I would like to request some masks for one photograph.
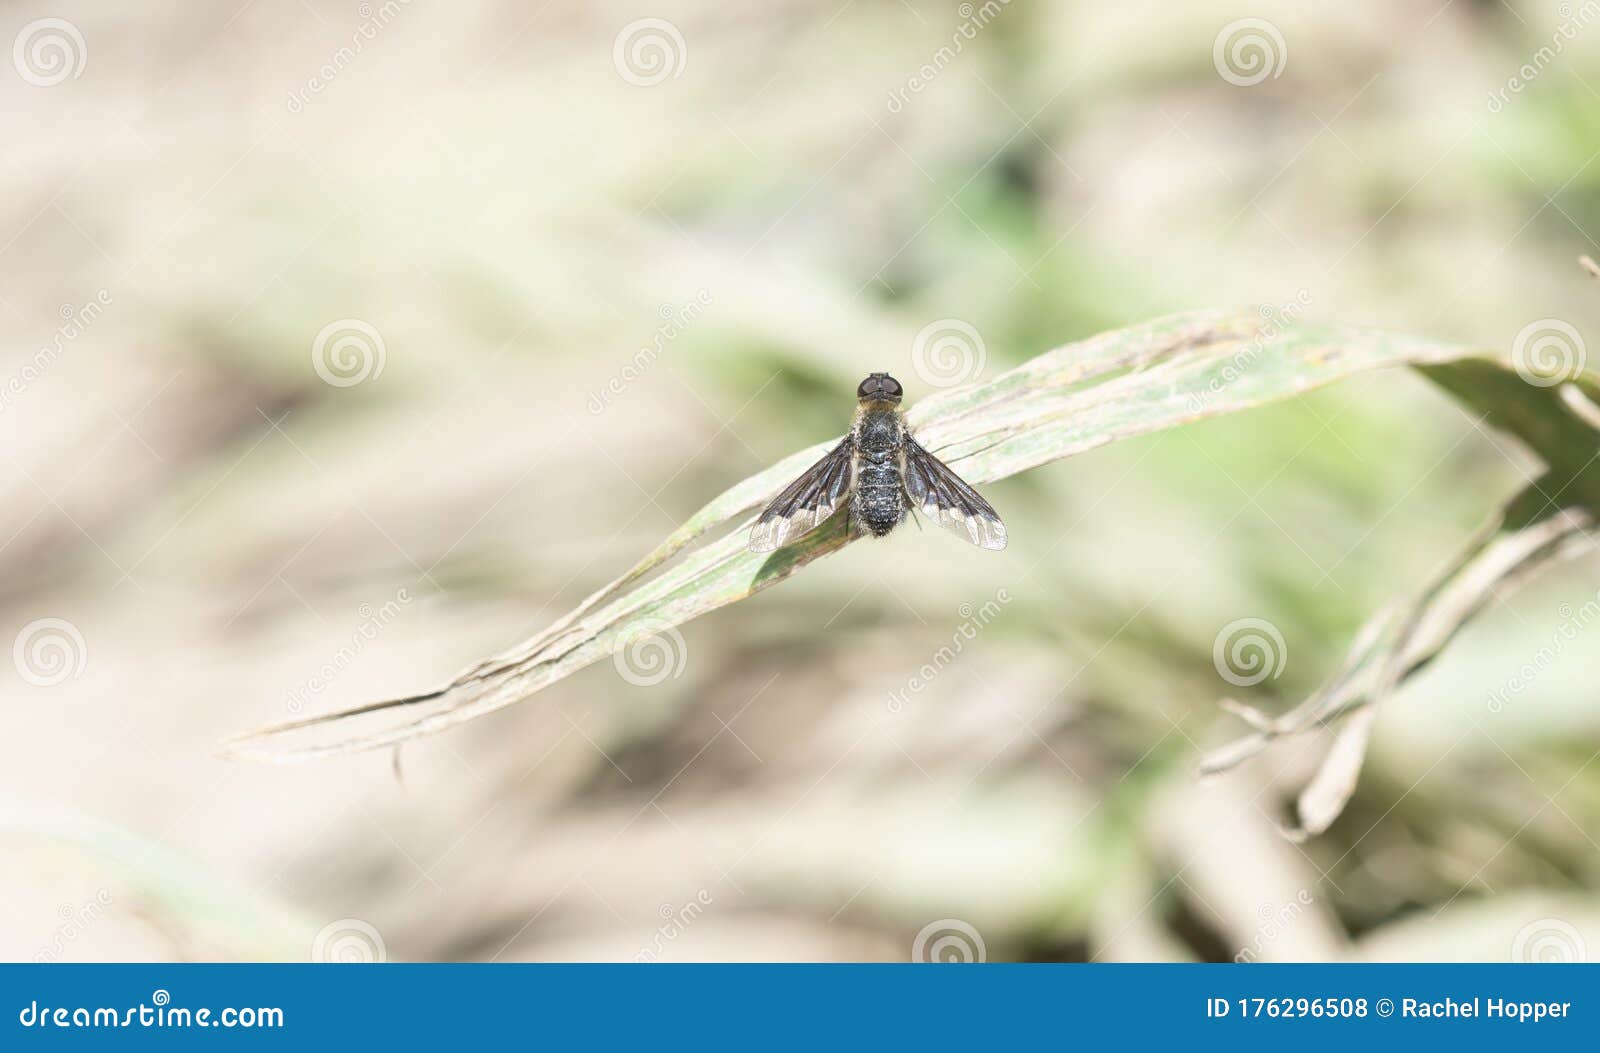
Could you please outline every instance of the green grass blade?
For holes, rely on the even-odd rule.
[[[1522,433],[1530,409],[1518,401],[1528,389],[1508,367],[1460,346],[1368,329],[1289,323],[1266,311],[1204,311],[1163,318],[1047,351],[986,383],[940,392],[917,403],[907,415],[920,440],[973,483],[997,480],[1119,440],[1285,399],[1362,372],[1407,365],[1436,370],[1429,375],[1478,412],[1501,413],[1494,422]],[[777,553],[759,556],[746,550],[747,517],[837,440],[829,439],[742,481],[709,502],[635,566],[534,637],[469,669],[438,691],[264,728],[227,744],[232,754],[282,762],[389,746],[449,728],[516,702],[639,639],[752,595],[851,542],[842,517]]]

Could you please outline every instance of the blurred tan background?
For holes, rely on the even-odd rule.
[[[860,375],[888,368],[917,396],[1089,334],[1183,308],[1300,301],[1308,318],[1379,325],[1505,350],[1528,324],[1556,318],[1592,336],[1600,297],[1573,261],[1600,248],[1600,5],[1504,2],[1299,4],[785,2],[92,4],[0,3],[0,309],[0,788],[0,955],[14,959],[902,959],[980,954],[991,960],[1579,958],[1600,952],[1600,713],[1588,640],[1542,660],[1557,627],[1594,599],[1600,566],[1574,563],[1499,601],[1383,712],[1357,798],[1329,834],[1295,846],[1275,826],[1327,742],[1296,743],[1212,784],[1194,780],[1197,755],[1240,730],[1217,707],[1224,695],[1286,709],[1332,671],[1364,616],[1425,580],[1531,469],[1531,459],[1411,374],[1387,373],[1274,407],[1116,446],[986,488],[1012,529],[999,556],[916,530],[824,560],[778,589],[684,627],[658,677],[602,664],[490,718],[391,754],[280,768],[220,760],[217,743],[249,727],[426,688],[543,626],[623,570],[709,498],[784,454],[842,431]],[[1220,675],[1213,644],[1241,618],[1272,625],[1275,675],[1241,687]],[[969,325],[984,351],[951,374],[912,360],[917,333],[952,319]],[[956,638],[962,651],[918,692],[907,683]]]

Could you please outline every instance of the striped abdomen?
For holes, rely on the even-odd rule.
[[[877,536],[885,535],[901,522],[905,514],[904,493],[899,465],[902,443],[902,425],[899,413],[891,409],[880,410],[870,409],[860,413],[855,429],[856,477],[851,506],[851,518],[859,527]]]

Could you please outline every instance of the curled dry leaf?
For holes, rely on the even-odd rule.
[[[1201,763],[1201,774],[1212,775],[1231,769],[1282,739],[1339,724],[1333,745],[1297,802],[1299,823],[1285,833],[1297,839],[1321,834],[1339,816],[1354,790],[1378,706],[1432,659],[1495,592],[1509,590],[1551,564],[1591,551],[1599,540],[1591,532],[1600,503],[1600,433],[1595,426],[1595,379],[1586,375],[1555,390],[1526,384],[1487,362],[1468,361],[1426,368],[1422,371],[1486,420],[1520,436],[1550,468],[1501,509],[1450,564],[1406,604],[1391,604],[1363,626],[1339,671],[1311,697],[1278,718],[1232,703],[1230,707],[1253,731],[1209,754]]]

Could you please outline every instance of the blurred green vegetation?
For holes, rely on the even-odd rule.
[[[281,771],[225,765],[210,747],[239,728],[291,717],[283,701],[399,586],[422,597],[316,700],[327,709],[418,689],[540,627],[616,574],[732,481],[843,428],[860,374],[888,368],[921,396],[910,347],[927,323],[957,317],[983,334],[988,377],[1049,347],[1178,309],[1310,299],[1309,316],[1506,349],[1529,322],[1556,317],[1591,335],[1600,301],[1572,260],[1600,250],[1596,25],[1499,113],[1485,102],[1554,30],[1561,16],[1527,4],[1261,6],[1288,46],[1283,75],[1239,88],[1211,64],[1228,4],[1010,5],[897,114],[884,102],[960,25],[953,4],[795,4],[757,15],[694,3],[528,13],[510,3],[406,14],[302,114],[281,101],[348,33],[349,11],[264,11],[185,30],[193,55],[95,46],[92,76],[4,101],[15,153],[0,268],[19,347],[33,348],[94,287],[117,293],[106,323],[0,420],[7,450],[51,495],[8,473],[6,625],[67,610],[91,643],[90,672],[46,701],[1,707],[7,792],[40,814],[80,811],[171,848],[234,897],[270,905],[229,924],[153,897],[118,900],[158,921],[90,955],[241,956],[291,953],[333,918],[368,919],[398,958],[632,957],[659,924],[658,906],[711,890],[716,902],[672,948],[675,957],[902,957],[922,925],[961,917],[983,932],[990,958],[1508,957],[1524,928],[1555,917],[1596,938],[1600,803],[1593,647],[1571,647],[1499,713],[1485,705],[1600,582],[1589,559],[1504,596],[1384,710],[1353,805],[1324,837],[1295,846],[1274,830],[1325,742],[1274,752],[1223,781],[1196,786],[1197,756],[1235,732],[1219,697],[1283,711],[1332,672],[1365,617],[1428,579],[1534,465],[1416,376],[1398,371],[1090,453],[986,488],[1014,541],[996,561],[932,532],[849,549],[775,590],[686,626],[684,674],[646,689],[601,664],[519,709],[406,751],[400,784],[383,758]],[[138,885],[114,844],[63,859],[8,831],[43,860],[19,875],[13,957],[31,957],[65,880]],[[619,79],[609,57],[619,26],[643,16],[671,18],[690,50],[682,76],[645,88]],[[322,325],[362,318],[385,336],[382,377],[345,389],[319,380],[307,352]],[[1221,627],[1246,616],[1276,625],[1289,654],[1281,677],[1240,689],[1218,677],[1211,650]],[[1017,598],[947,672],[897,714],[886,702],[1001,581]],[[701,289],[712,304],[599,416],[585,405]],[[81,20],[89,41],[140,40],[169,15],[102,12]],[[259,938],[258,917],[287,915],[306,931]]]

